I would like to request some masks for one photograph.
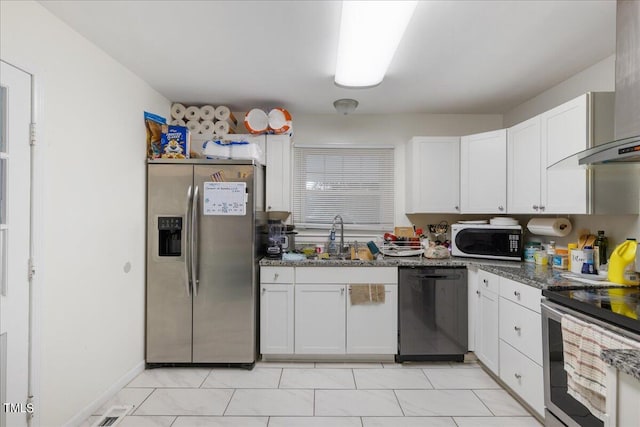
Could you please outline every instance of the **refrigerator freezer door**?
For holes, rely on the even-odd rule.
[[[148,167],[147,240],[146,345],[146,363],[188,363],[192,361],[192,299],[188,283],[187,266],[189,220],[188,216],[189,206],[188,193],[193,183],[193,165],[182,165],[150,164]],[[160,243],[163,239],[162,232],[166,233],[168,228],[174,234],[170,250]]]
[[[256,353],[256,300],[257,290],[254,278],[256,273],[255,258],[255,223],[254,202],[255,167],[250,165],[194,165],[194,187],[198,188],[200,198],[196,201],[197,217],[195,221],[198,228],[195,232],[199,239],[195,254],[196,270],[193,275],[198,278],[193,300],[193,363],[254,363]],[[212,195],[205,190],[205,183],[223,180],[230,183],[245,183],[248,196],[244,215],[204,215],[205,200]]]

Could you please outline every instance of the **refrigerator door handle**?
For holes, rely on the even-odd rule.
[[[197,296],[199,281],[198,275],[199,269],[198,237],[199,235],[198,209],[199,197],[199,188],[196,184],[195,188],[192,203],[191,213],[192,217],[191,226],[191,267],[192,283],[194,296]]]
[[[192,279],[191,260],[192,256],[191,249],[191,230],[192,226],[191,221],[192,193],[192,186],[189,185],[187,193],[187,201],[185,221],[185,253],[186,287],[187,295],[191,297],[191,285]]]

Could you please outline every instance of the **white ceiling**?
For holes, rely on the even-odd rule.
[[[335,86],[333,82],[338,39],[341,3],[332,1],[46,1],[42,5],[139,76],[170,100],[191,103],[227,104],[235,111],[245,111],[253,107],[269,108],[280,105],[295,113],[334,113],[332,101],[346,96],[361,101],[356,113],[503,113],[615,52],[615,0],[524,1],[421,1],[382,84],[370,89],[348,89]]]

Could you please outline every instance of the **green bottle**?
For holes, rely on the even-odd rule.
[[[608,238],[604,234],[604,230],[599,230],[595,244],[598,249],[598,257],[600,265],[608,263],[608,253],[607,255],[608,247]]]

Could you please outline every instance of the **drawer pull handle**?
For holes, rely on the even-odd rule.
[[[485,286],[488,286],[488,280],[487,279],[483,279],[483,284],[484,282]]]
[[[266,288],[262,288],[262,294],[264,295],[266,292]]]
[[[514,330],[519,333],[521,332],[521,327],[517,326],[514,326]]]
[[[478,290],[476,290],[476,294],[479,295],[480,295],[480,291]]]
[[[341,288],[340,291],[341,296],[345,295],[344,294],[344,290],[345,292],[344,288]]]
[[[521,374],[517,373],[514,374],[514,375],[516,379],[520,380],[522,378]]]
[[[276,281],[278,279],[279,275],[279,273],[275,273],[274,276],[274,281]]]
[[[516,296],[519,300],[521,296],[520,292],[516,291],[514,291],[514,296]]]

